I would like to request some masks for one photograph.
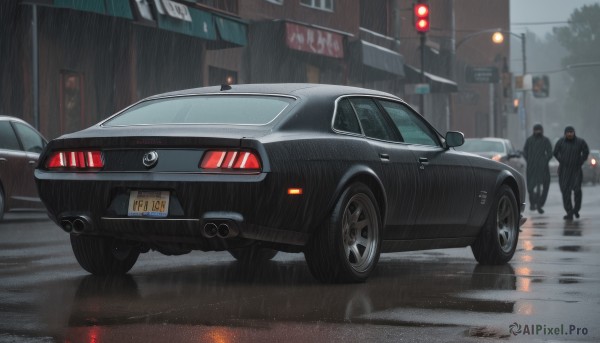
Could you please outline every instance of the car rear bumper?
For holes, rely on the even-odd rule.
[[[71,233],[109,236],[144,242],[187,244],[193,249],[208,250],[221,250],[245,240],[256,240],[293,245],[304,245],[309,237],[310,223],[305,219],[307,202],[303,196],[291,197],[266,173],[250,175],[233,175],[150,173],[64,173],[48,172],[37,170],[36,177],[40,196],[53,220],[66,231]],[[170,197],[168,216],[164,218],[128,217],[129,194],[134,190],[156,190],[169,191]]]

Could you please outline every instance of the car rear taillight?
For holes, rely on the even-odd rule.
[[[596,166],[598,162],[597,161],[595,158],[592,158],[590,162],[591,166],[594,167]]]
[[[104,165],[102,151],[82,150],[78,150],[76,151],[61,151],[53,152],[47,160],[46,165],[47,169],[62,169],[66,168],[73,169],[101,169]]]
[[[200,163],[199,167],[204,170],[217,171],[241,170],[246,171],[260,171],[261,167],[260,159],[256,153],[250,151],[230,150],[209,150],[204,155]]]

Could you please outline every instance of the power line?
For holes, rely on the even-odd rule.
[[[569,24],[572,22],[568,21],[554,21],[552,22],[521,22],[511,23],[511,26],[524,26],[541,25],[545,25],[564,24]]]

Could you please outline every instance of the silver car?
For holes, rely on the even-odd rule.
[[[455,148],[458,150],[473,153],[500,162],[507,164],[515,169],[523,175],[526,175],[526,161],[521,152],[515,149],[509,139],[487,137],[485,138],[467,138],[462,146]]]
[[[39,198],[33,174],[41,151],[46,146],[47,140],[36,130],[22,119],[6,116],[0,116],[0,221],[5,211],[20,209],[30,210],[35,209],[45,209]]]

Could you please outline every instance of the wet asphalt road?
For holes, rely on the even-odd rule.
[[[90,276],[81,269],[72,254],[68,236],[39,213],[10,213],[0,225],[0,342],[301,342],[362,341],[383,342],[580,341],[599,342],[600,337],[600,187],[585,186],[581,220],[564,222],[558,187],[554,181],[544,215],[525,211],[529,218],[521,234],[518,250],[510,265],[495,267],[477,265],[468,248],[387,254],[382,255],[378,267],[367,283],[350,285],[321,285],[312,278],[301,254],[280,254],[271,262],[252,270],[239,266],[228,253],[199,252],[177,257],[167,257],[155,252],[142,255],[128,276],[118,278]]]

